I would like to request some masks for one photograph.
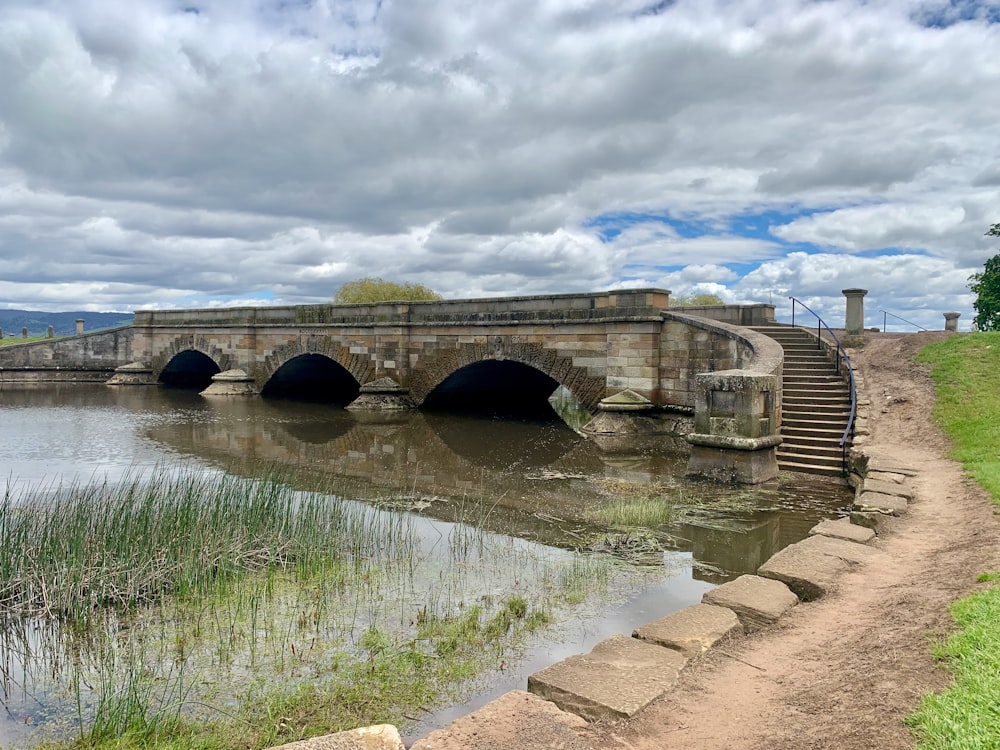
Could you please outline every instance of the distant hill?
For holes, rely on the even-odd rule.
[[[86,333],[133,323],[134,316],[130,313],[102,313],[81,311],[73,312],[48,312],[6,309],[0,309],[0,327],[3,331],[3,335],[7,339],[12,333],[19,338],[23,328],[27,327],[29,336],[46,336],[48,326],[52,324],[56,336],[74,335],[76,328],[76,319],[83,319]]]

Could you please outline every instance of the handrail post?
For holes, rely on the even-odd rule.
[[[884,334],[887,330],[887,312],[883,310],[883,324],[882,331]]]

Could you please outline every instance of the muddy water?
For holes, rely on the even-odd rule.
[[[430,540],[450,537],[456,524],[473,523],[492,539],[510,539],[533,554],[618,546],[623,534],[596,519],[594,510],[609,502],[609,488],[656,483],[701,501],[701,510],[653,531],[654,547],[641,556],[626,554],[620,564],[635,573],[615,579],[620,588],[578,610],[546,636],[530,642],[521,659],[469,689],[464,705],[425,716],[410,732],[413,737],[509,689],[524,687],[527,674],[564,656],[585,650],[611,633],[622,632],[696,602],[710,586],[753,570],[778,549],[803,537],[818,519],[833,515],[851,500],[845,487],[821,481],[783,481],[751,491],[682,479],[686,457],[668,442],[652,453],[606,455],[557,418],[532,422],[483,419],[416,412],[362,415],[323,405],[261,399],[207,399],[190,392],[158,389],[60,385],[0,389],[0,453],[4,478],[12,490],[54,481],[114,480],[128,473],[173,463],[239,473],[244,464],[269,464],[290,469],[300,489],[319,487],[410,517],[415,532]],[[23,727],[31,703],[12,689],[4,693],[7,722],[0,714],[0,745],[29,742],[32,734]],[[742,499],[740,512],[710,512],[702,507],[713,499],[728,507],[735,495]],[[12,654],[3,652],[0,661],[11,669]]]

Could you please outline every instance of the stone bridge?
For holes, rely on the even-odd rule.
[[[692,449],[689,472],[754,483],[777,475],[774,453],[780,421],[782,352],[778,343],[745,327],[774,321],[770,305],[669,308],[669,291],[645,289],[587,294],[424,302],[136,312],[134,326],[111,331],[0,349],[0,379],[78,379],[115,372],[112,384],[155,382],[209,386],[205,394],[321,395],[355,409],[407,408],[445,404],[462,408],[486,402],[511,406],[546,398],[560,385],[596,416],[586,430],[596,437],[611,440],[659,432],[685,432]],[[678,417],[686,417],[687,428],[678,428]]]

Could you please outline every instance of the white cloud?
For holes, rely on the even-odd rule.
[[[447,0],[429,5],[373,0],[324,0],[303,4],[218,0],[190,4],[197,12],[158,0],[7,0],[0,9],[0,247],[6,304],[127,307],[254,300],[324,301],[341,282],[370,274],[423,283],[449,296],[561,292],[618,287],[642,281],[739,298],[772,283],[822,286],[823,305],[837,305],[837,294],[814,279],[846,277],[830,264],[807,269],[787,248],[824,252],[876,283],[894,281],[899,256],[851,258],[898,247],[934,266],[935,278],[966,275],[996,249],[983,235],[1000,206],[996,143],[1000,103],[988,94],[1000,76],[998,5],[898,0],[763,1],[679,0],[647,14],[647,2],[545,0],[484,4]],[[635,216],[610,243],[599,242],[592,221],[613,215]],[[945,304],[938,291],[925,289],[913,304]],[[699,232],[674,230],[669,221],[689,221]],[[968,293],[949,283],[953,308]],[[741,227],[759,215],[754,232]]]

